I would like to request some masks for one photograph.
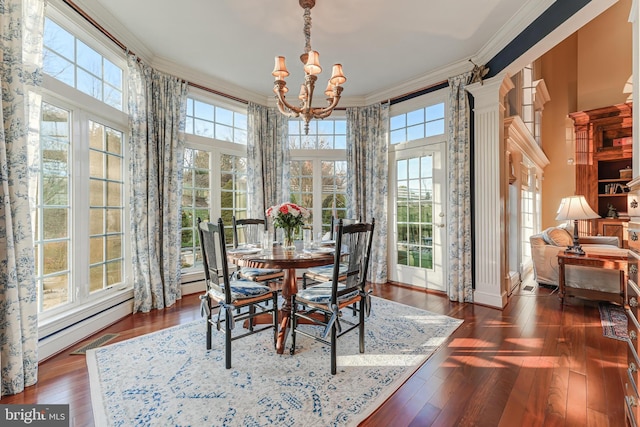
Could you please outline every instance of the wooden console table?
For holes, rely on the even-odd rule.
[[[559,267],[559,298],[563,304],[565,296],[577,296],[591,299],[611,301],[620,304],[624,304],[624,297],[627,278],[627,272],[628,256],[591,254],[581,255],[566,253],[563,250],[558,252],[557,256]],[[567,287],[565,283],[565,265],[581,266],[595,268],[615,270],[620,271],[620,290],[619,294],[614,294],[596,290]],[[615,295],[614,299],[611,298]]]

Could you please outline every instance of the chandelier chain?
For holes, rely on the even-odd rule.
[[[308,54],[311,50],[311,37],[310,33],[311,27],[311,19],[310,8],[306,7],[303,14],[304,20],[304,25],[303,30],[305,38],[305,44],[304,53]]]

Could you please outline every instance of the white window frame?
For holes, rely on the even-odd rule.
[[[121,113],[127,111],[128,88],[126,83],[128,78],[128,72],[127,61],[124,52],[116,46],[92,25],[84,20],[76,19],[77,15],[66,6],[62,9],[57,8],[55,3],[47,3],[46,17],[52,20],[85,44],[123,70],[122,83],[122,108],[121,110],[108,106]],[[47,79],[55,81],[59,85],[71,89],[79,94],[89,97],[103,104],[103,102],[51,76],[43,72],[43,88],[52,87],[52,83],[47,83]],[[58,89],[53,89],[58,93]]]
[[[235,102],[219,96],[215,96],[201,89],[189,87],[188,98],[204,103],[208,104],[214,107],[218,107],[247,116],[247,129],[248,127],[248,113],[246,105],[238,102]],[[199,137],[209,141],[215,141],[216,144],[220,143],[223,145],[229,144],[240,145],[246,148],[248,133],[246,135],[244,141],[239,142],[222,140],[199,135],[195,134],[196,133],[184,132],[188,140],[191,136],[195,137],[194,141],[198,141]],[[234,137],[236,134],[236,129],[240,130],[241,129],[234,126]],[[213,121],[214,127],[218,122]],[[243,131],[247,132],[248,129]]]
[[[430,93],[396,104],[390,106],[389,113],[389,132],[388,136],[389,144],[389,150],[399,146],[398,150],[413,146],[421,146],[427,143],[435,143],[447,138],[447,125],[449,118],[448,93],[448,89],[440,89],[440,90]],[[391,143],[391,118],[398,115],[409,113],[416,110],[439,104],[444,103],[444,133],[418,139],[397,143]]]
[[[69,197],[71,208],[71,225],[70,234],[73,248],[69,255],[69,268],[71,276],[70,302],[43,312],[39,314],[39,324],[45,324],[50,320],[58,318],[66,313],[74,312],[77,308],[103,299],[114,293],[131,288],[131,250],[129,245],[123,245],[123,283],[89,294],[89,201],[89,139],[88,126],[90,120],[123,132],[123,163],[128,165],[128,142],[127,138],[128,118],[124,113],[100,101],[46,75],[42,101],[70,111],[71,119],[71,157],[70,161],[72,178]],[[123,229],[126,243],[130,235],[129,214],[129,183],[125,175],[123,192],[124,196]],[[63,98],[50,89],[60,85],[58,89],[67,96]]]
[[[39,356],[41,360],[74,343],[80,334],[94,332],[96,328],[104,327],[110,322],[109,315],[95,316],[116,306],[114,313],[131,312],[132,307],[124,303],[132,299],[131,266],[131,252],[127,244],[123,246],[125,263],[123,272],[124,278],[123,284],[89,294],[88,276],[89,272],[88,255],[86,264],[81,266],[76,254],[89,252],[88,225],[88,201],[85,220],[73,216],[70,232],[72,240],[77,236],[82,236],[73,243],[75,254],[70,253],[70,268],[72,276],[72,302],[38,314]],[[82,200],[88,200],[89,169],[88,156],[88,121],[92,120],[123,132],[123,153],[125,166],[128,162],[128,117],[125,111],[118,110],[44,73],[42,88],[42,101],[71,111],[71,137],[72,141],[71,166],[73,173],[72,180],[86,179],[86,190],[79,190],[72,189],[69,195],[72,208],[72,215],[79,215],[77,211]],[[47,8],[47,16],[109,60],[124,70],[123,81],[127,79],[127,68],[125,54],[89,23],[77,17],[76,13],[66,6],[51,2]],[[125,175],[123,229],[126,238],[130,236],[128,195],[130,187]],[[82,145],[87,151],[86,163],[80,160],[75,150]],[[123,109],[126,110],[127,88],[125,83],[123,89]]]
[[[185,147],[202,151],[206,151],[210,153],[210,162],[209,169],[210,185],[209,218],[215,222],[221,215],[221,179],[219,166],[222,155],[229,155],[247,158],[247,146],[243,143],[236,143],[188,133],[185,133]],[[199,89],[189,88],[189,97],[212,105],[222,107],[243,114],[248,115],[246,104],[234,103],[221,97],[213,96]],[[192,267],[182,270],[182,281],[183,285],[195,282],[201,281],[204,277],[201,264],[195,263]],[[230,229],[231,224],[225,224],[225,228]]]

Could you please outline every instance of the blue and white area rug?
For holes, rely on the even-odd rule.
[[[232,342],[232,369],[224,369],[224,334],[215,331],[212,351],[205,350],[206,324],[204,320],[182,325],[88,351],[87,356],[95,426],[354,426],[368,416],[394,392],[452,334],[463,321],[378,298],[372,298],[372,310],[365,327],[365,354],[358,353],[358,331],[353,331],[340,338],[338,344],[338,373],[330,375],[329,347],[303,336],[298,336],[296,355],[274,353],[271,332],[264,332]],[[351,317],[351,310],[344,310],[344,317]]]

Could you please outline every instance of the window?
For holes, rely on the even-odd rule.
[[[226,227],[231,229],[233,215],[237,218],[247,218],[248,201],[247,198],[247,181],[246,156],[241,156],[222,154],[220,157],[220,177],[221,181],[220,190],[220,215]],[[233,243],[233,238],[232,233],[226,233],[225,238],[229,244]]]
[[[123,70],[111,61],[53,21],[47,16],[44,27],[43,70],[47,74],[62,82],[83,92],[119,110],[123,110]]]
[[[390,138],[391,144],[396,144],[435,136],[444,135],[445,129],[445,112],[444,101],[436,104],[414,110],[409,112],[396,115],[390,118]]]
[[[187,98],[187,104],[186,133],[224,141],[247,145],[247,115],[225,108],[192,98]]]
[[[312,212],[309,221],[317,233],[329,231],[332,215],[341,218],[346,218],[346,119],[338,117],[333,119],[313,120],[309,123],[309,134],[304,136],[304,121],[297,119],[292,119],[288,121],[289,142],[291,151],[290,176],[290,200],[307,208]]]
[[[309,124],[309,131],[308,135],[304,135],[304,121],[297,119],[290,120],[288,129],[289,143],[291,149],[346,149],[346,119],[341,119],[311,120]]]
[[[183,182],[182,211],[181,256],[181,264],[183,269],[193,267],[201,261],[201,253],[197,223],[198,217],[203,221],[210,220],[210,186],[210,152],[189,148],[185,148]]]
[[[189,96],[187,100],[187,111],[186,130],[187,136],[183,172],[182,225],[181,244],[181,262],[183,274],[201,273],[201,254],[197,222],[197,218],[207,221],[216,221],[221,217],[226,229],[225,238],[230,245],[233,241],[232,228],[232,217],[246,218],[248,209],[247,168],[246,152],[247,134],[247,120],[246,107],[225,104],[219,105],[217,100],[212,102]]]
[[[72,219],[70,202],[71,174],[70,166],[71,144],[70,136],[71,112],[43,102],[41,113],[41,138],[38,171],[38,190],[36,198],[35,224],[34,235],[39,312],[62,305],[70,301],[71,278],[70,273],[70,257],[72,249],[70,224]]]
[[[321,211],[322,219],[322,226],[323,232],[329,230],[332,217],[339,218],[347,218],[347,212],[346,196],[347,186],[347,161],[328,161],[321,161],[322,199]]]
[[[34,237],[39,312],[60,311],[69,306],[87,301],[91,296],[125,282],[125,223],[124,134],[122,130],[88,118],[88,113],[79,109],[65,108],[46,101],[42,104],[41,120],[40,155],[38,166]]]
[[[397,260],[397,264],[432,269],[433,267],[433,155],[428,155],[396,161],[397,175]]]
[[[299,160],[290,162],[290,201],[306,208],[311,211],[311,216],[308,220],[309,222],[313,222],[313,209],[314,205],[313,200],[313,173],[314,169],[312,160]]]
[[[90,120],[89,125],[89,162],[90,166],[89,185],[89,264],[90,274],[89,291],[94,292],[122,282],[124,278],[123,271],[124,218],[123,214],[124,206],[123,133],[117,130]]]

